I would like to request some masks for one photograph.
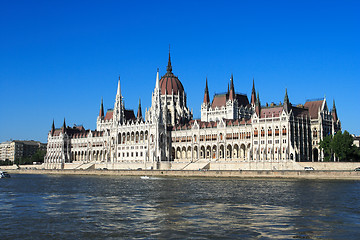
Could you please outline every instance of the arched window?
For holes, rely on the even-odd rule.
[[[313,138],[317,138],[318,133],[316,127],[313,131]]]
[[[254,133],[254,137],[258,137],[258,132],[257,128],[255,128]]]
[[[261,137],[264,137],[265,135],[265,131],[263,127],[261,130]]]
[[[275,131],[275,136],[279,136],[279,130],[278,126],[276,126]]]
[[[268,136],[271,137],[272,135],[272,130],[270,126],[268,129]]]
[[[285,126],[283,126],[282,133],[283,136],[287,135],[287,130]]]
[[[118,144],[121,144],[121,133],[119,133],[118,136]]]

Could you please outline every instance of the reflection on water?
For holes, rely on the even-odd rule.
[[[353,239],[358,238],[360,199],[359,195],[360,183],[356,181],[294,180],[283,180],[261,179],[254,180],[234,179],[165,178],[151,179],[142,179],[138,177],[98,176],[28,175],[13,175],[12,179],[0,179],[0,212],[2,221],[0,225],[1,239],[101,239],[105,238],[146,239],[217,239],[221,238],[244,239],[282,239],[302,238],[309,239],[319,238],[326,239]]]

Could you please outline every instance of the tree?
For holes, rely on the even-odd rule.
[[[320,141],[320,148],[323,150],[324,154],[324,161],[329,161],[333,158],[338,161],[359,161],[360,159],[360,152],[358,148],[354,145],[353,144],[353,137],[346,131],[345,130],[343,134],[341,131],[338,131],[333,137],[329,135],[324,138],[324,139]]]
[[[46,150],[40,150],[40,149],[33,155],[32,155],[31,159],[31,163],[34,162],[39,162],[43,163],[44,162],[44,158],[46,154]]]
[[[333,136],[329,135],[324,138],[324,139],[320,141],[320,149],[322,149],[324,154],[324,161],[328,162],[329,161],[331,160],[332,154],[333,153],[332,150],[331,143],[332,141],[332,137]]]
[[[40,149],[30,157],[24,157],[16,158],[14,162],[17,165],[22,165],[33,164],[33,162],[38,162],[42,163],[44,162],[44,158],[46,154],[46,150],[40,150]]]

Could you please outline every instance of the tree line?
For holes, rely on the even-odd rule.
[[[338,131],[334,136],[330,135],[327,136],[320,141],[320,149],[322,149],[324,153],[324,161],[332,161],[353,162],[360,161],[360,149],[353,144],[354,139],[352,135],[351,135],[345,130],[344,132]]]

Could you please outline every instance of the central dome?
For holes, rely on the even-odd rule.
[[[170,55],[170,51],[169,53],[169,59],[167,69],[167,73],[163,76],[161,78],[159,82],[161,91],[162,96],[163,95],[167,94],[168,95],[174,94],[175,95],[183,94],[184,90],[182,83],[180,81],[177,76],[176,76],[172,73],[172,69]]]

